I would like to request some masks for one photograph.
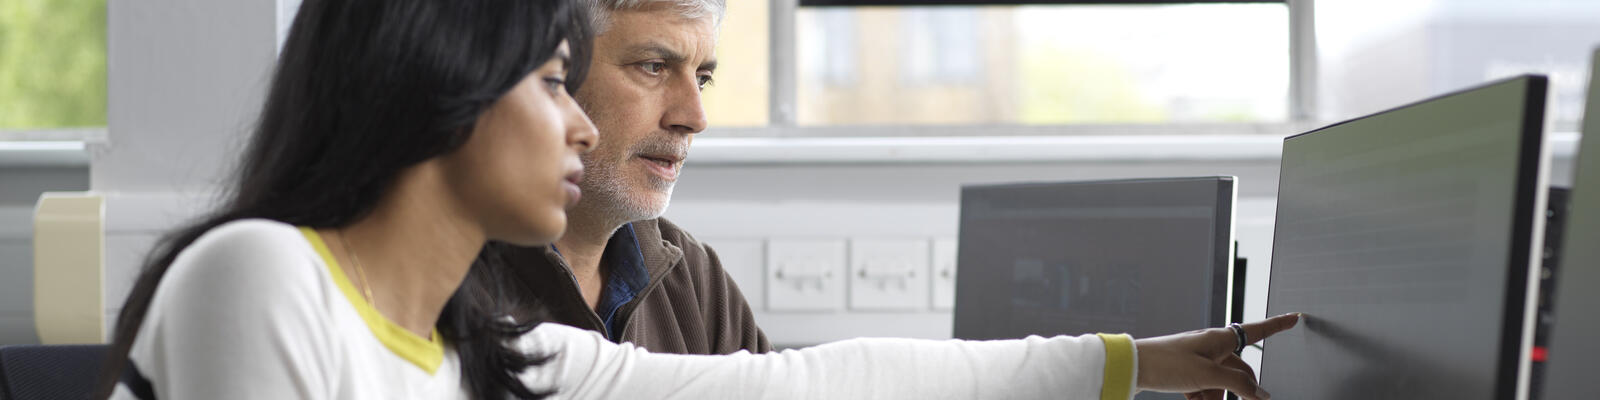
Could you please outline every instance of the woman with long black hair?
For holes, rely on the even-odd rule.
[[[103,394],[116,386],[117,398],[449,398],[460,392],[479,398],[533,395],[517,377],[525,368],[544,360],[514,347],[514,340],[541,322],[537,315],[506,316],[514,299],[493,295],[493,255],[477,260],[486,239],[529,245],[549,243],[565,229],[564,207],[577,201],[578,153],[594,145],[597,133],[567,92],[567,82],[581,82],[588,56],[587,18],[582,5],[570,0],[308,0],[303,3],[282,49],[265,103],[227,201],[212,215],[167,237],[152,253],[117,320]]]
[[[579,155],[596,144],[596,131],[568,93],[581,83],[589,58],[589,30],[582,0],[306,0],[294,20],[257,127],[226,202],[217,212],[170,235],[153,252],[120,313],[100,397],[153,399],[326,398],[357,399],[566,398],[1127,398],[1140,389],[1193,392],[1196,398],[1219,398],[1224,386],[1252,400],[1265,399],[1245,364],[1230,352],[1295,324],[1293,315],[1237,327],[1133,341],[1124,334],[982,342],[881,339],[844,341],[799,351],[721,356],[657,355],[580,329],[543,323],[535,309],[502,284],[506,269],[490,241],[529,246],[553,242],[565,228],[565,208],[578,200]]]

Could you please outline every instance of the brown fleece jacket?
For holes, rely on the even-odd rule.
[[[633,227],[649,277],[649,283],[632,300],[619,307],[614,323],[621,324],[621,338],[609,338],[618,342],[631,342],[653,352],[688,354],[725,354],[743,350],[760,353],[771,351],[770,343],[755,322],[749,305],[713,250],[664,218],[633,222]],[[549,321],[607,334],[601,317],[585,303],[571,269],[561,256],[549,246],[513,248],[505,258],[523,282],[511,286],[524,288],[544,306]]]

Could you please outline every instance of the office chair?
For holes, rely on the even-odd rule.
[[[108,349],[108,345],[14,345],[0,347],[0,400],[57,399],[87,399],[92,393],[97,376]]]

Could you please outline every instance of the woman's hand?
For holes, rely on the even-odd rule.
[[[1139,389],[1163,392],[1184,392],[1189,400],[1223,400],[1223,390],[1230,391],[1248,400],[1268,400],[1271,396],[1258,386],[1253,369],[1234,353],[1239,339],[1232,328],[1212,328],[1171,335],[1136,340],[1138,363],[1137,385]],[[1293,313],[1241,325],[1249,343],[1254,343],[1279,332],[1292,328],[1298,321],[1301,314]]]

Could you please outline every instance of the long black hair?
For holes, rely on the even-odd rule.
[[[577,0],[305,0],[301,6],[285,42],[253,136],[237,169],[236,184],[227,190],[221,208],[165,236],[152,250],[117,320],[110,354],[100,384],[99,398],[108,397],[128,362],[128,354],[160,281],[178,254],[210,229],[238,219],[261,218],[316,228],[344,227],[369,214],[405,168],[453,151],[466,141],[478,116],[551,57],[562,41],[567,40],[572,54],[567,76],[568,90],[576,91],[587,70],[592,38],[586,7]],[[544,397],[526,387],[517,376],[527,367],[544,363],[549,357],[522,353],[507,344],[544,320],[537,306],[500,286],[506,267],[499,255],[481,252],[464,281],[445,306],[436,326],[443,339],[451,342],[461,360],[463,385],[474,398]]]

